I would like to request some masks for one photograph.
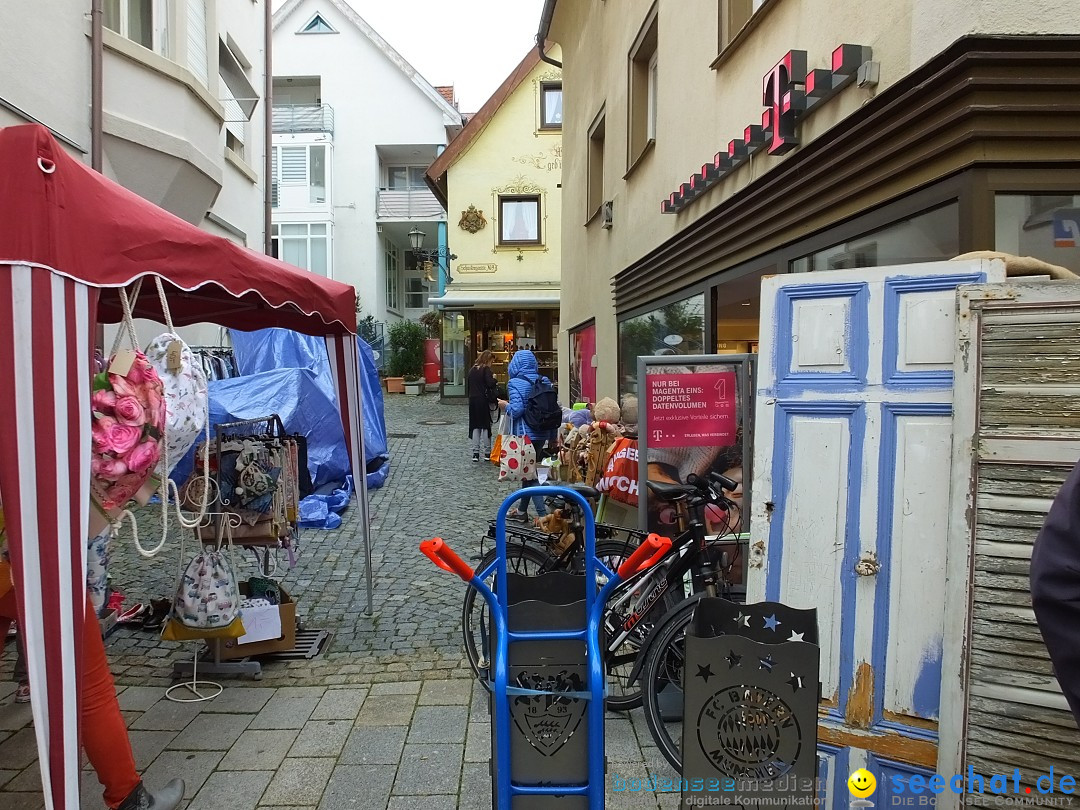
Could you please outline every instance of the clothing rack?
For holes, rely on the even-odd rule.
[[[206,375],[208,380],[230,379],[240,376],[238,370],[233,349],[225,346],[188,346],[196,356]]]

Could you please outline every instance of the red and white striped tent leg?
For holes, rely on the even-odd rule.
[[[359,359],[357,343],[358,338],[351,335],[327,335],[326,340],[327,352],[340,407],[347,448],[349,452],[356,496],[361,513],[361,525],[365,549],[365,566],[367,613],[371,615],[373,608],[373,576],[371,559],[369,506],[366,485],[366,468],[363,431],[362,400],[359,378]]]
[[[44,267],[25,264],[0,264],[0,423],[6,427],[0,459],[0,496],[3,500],[12,568],[20,601],[20,633],[24,633],[45,803],[50,810],[75,810],[79,807],[80,739],[79,718],[82,627],[86,602],[85,580],[89,498],[91,359],[98,290]]]

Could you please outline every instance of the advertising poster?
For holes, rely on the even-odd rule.
[[[596,370],[592,363],[595,355],[596,336],[595,323],[576,330],[570,333],[571,362],[570,367],[570,386],[571,402],[596,402]]]
[[[711,507],[705,515],[709,534],[730,535],[744,532],[749,524],[749,513],[743,505],[744,460],[749,464],[746,414],[750,412],[747,396],[750,376],[750,356],[723,356],[723,362],[716,356],[680,357],[678,365],[672,363],[676,358],[639,358],[639,416],[640,478],[655,482],[687,483],[690,476],[718,472],[741,485],[729,495],[736,508],[725,512]],[[642,486],[639,502],[639,526],[670,537],[677,533],[676,512],[672,506],[650,495]]]

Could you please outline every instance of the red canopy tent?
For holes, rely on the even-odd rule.
[[[155,206],[68,156],[42,125],[0,128],[0,421],[7,435],[0,448],[0,493],[4,506],[12,568],[19,591],[46,807],[69,810],[79,807],[79,712],[80,632],[84,609],[89,498],[91,361],[97,324],[122,319],[119,289],[149,275],[162,278],[175,325],[210,322],[243,330],[277,326],[326,338],[361,510],[365,547],[369,550],[354,288],[298,269],[209,234]],[[144,295],[137,301],[134,316],[163,320],[157,295]]]

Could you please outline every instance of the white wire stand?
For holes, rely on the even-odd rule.
[[[198,679],[198,669],[199,649],[196,645],[195,653],[191,665],[191,680],[178,683],[166,689],[165,695],[168,700],[180,703],[191,703],[202,702],[214,699],[223,692],[223,686],[217,682]],[[174,664],[174,674],[176,674],[177,667],[182,665],[178,662]],[[187,690],[187,693],[180,693],[179,690]],[[177,691],[180,696],[172,694]]]

